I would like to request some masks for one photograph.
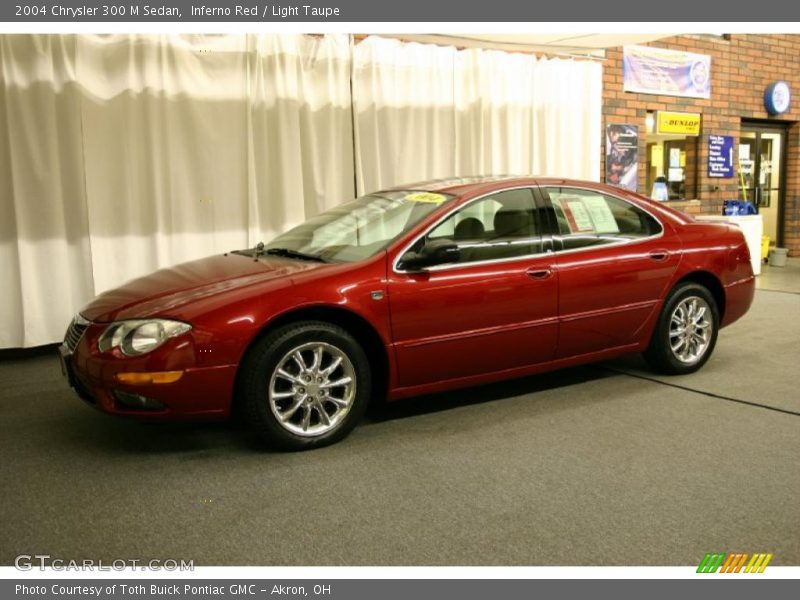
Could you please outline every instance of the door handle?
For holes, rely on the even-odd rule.
[[[669,257],[669,253],[665,250],[657,250],[649,253],[648,256],[653,260],[659,262],[665,261]]]
[[[531,279],[541,280],[549,278],[552,274],[552,269],[546,268],[542,269],[530,269],[525,272]]]

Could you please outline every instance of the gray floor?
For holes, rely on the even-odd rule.
[[[800,293],[800,257],[788,258],[786,267],[775,267],[765,264],[762,268],[761,274],[756,278],[757,288],[760,289],[773,290]]]
[[[262,451],[250,436],[232,425],[154,426],[114,419],[85,408],[66,388],[53,357],[0,362],[0,453],[0,490],[0,564],[9,564],[17,554],[44,553],[63,558],[184,558],[200,564],[445,565],[500,564],[549,565],[692,565],[708,551],[773,552],[775,565],[800,564],[800,392],[794,379],[800,360],[800,294],[758,290],[753,310],[740,322],[723,331],[714,357],[700,373],[686,378],[654,378],[635,357],[457,393],[421,398],[390,407],[370,417],[343,444],[309,453],[281,454]]]

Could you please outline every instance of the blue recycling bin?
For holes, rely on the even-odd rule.
[[[757,209],[751,202],[738,200],[725,200],[723,203],[723,215],[728,216],[734,216],[753,215],[758,213]]]

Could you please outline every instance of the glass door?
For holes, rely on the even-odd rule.
[[[783,126],[742,123],[739,150],[739,182],[748,201],[753,202],[763,219],[764,235],[769,236],[772,244],[782,244],[782,215],[784,195],[784,175],[783,170],[786,132]]]

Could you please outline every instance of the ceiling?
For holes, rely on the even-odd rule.
[[[632,44],[643,43],[670,36],[663,34],[629,34],[553,33],[504,33],[478,34],[458,34],[413,34],[391,35],[386,37],[395,37],[411,41],[451,45],[466,47],[489,48],[508,51],[539,52],[550,54],[600,58],[604,57],[606,48]]]

